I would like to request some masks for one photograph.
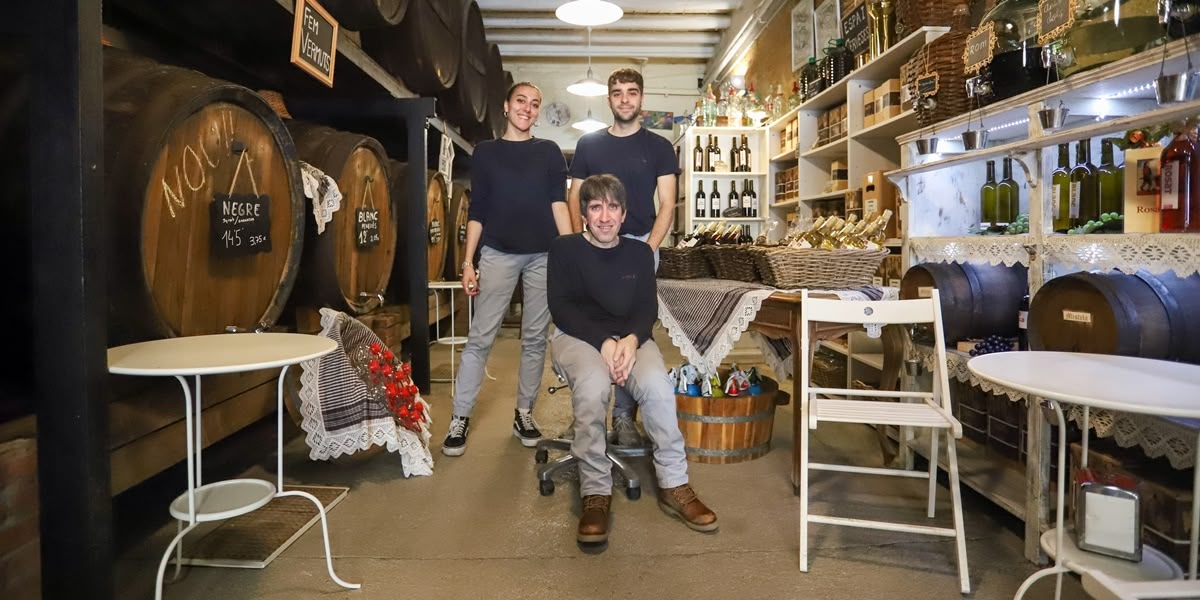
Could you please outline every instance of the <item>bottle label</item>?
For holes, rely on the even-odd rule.
[[[932,286],[918,286],[918,298],[931,298],[933,294],[932,293],[935,288]]]
[[[1052,219],[1057,220],[1060,218],[1061,210],[1060,204],[1061,200],[1061,186],[1057,185],[1052,185]]]
[[[1161,164],[1161,210],[1179,209],[1180,185],[1181,175],[1179,167],[1180,162],[1170,161],[1163,161]]]
[[[1028,329],[1028,311],[1018,311],[1018,328],[1024,330]]]
[[[721,200],[719,196],[715,196],[711,199],[711,203],[710,207],[713,212],[714,216],[721,210]]]
[[[1082,323],[1090,325],[1092,322],[1092,314],[1087,312],[1064,310],[1062,312],[1064,322],[1065,321]]]
[[[1069,218],[1078,218],[1079,216],[1081,193],[1081,188],[1082,182],[1071,182],[1070,185],[1069,212]]]

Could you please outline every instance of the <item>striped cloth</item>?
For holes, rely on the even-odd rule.
[[[659,318],[671,337],[672,343],[680,349],[685,359],[705,373],[714,373],[759,311],[764,299],[777,292],[798,292],[801,290],[782,290],[758,284],[718,279],[694,279],[684,280],[658,279]],[[792,350],[790,341],[772,339],[756,334],[755,338],[769,366],[782,378],[790,376],[790,358]],[[852,289],[824,291],[810,290],[810,294],[822,294],[846,300],[869,300],[894,299],[899,296],[896,289],[866,286]],[[845,327],[837,327],[837,333],[830,331],[825,338],[844,332]]]
[[[428,449],[430,423],[426,422],[420,435],[399,426],[378,390],[372,390],[354,368],[350,356],[355,349],[382,341],[364,324],[344,313],[325,308],[321,312],[322,335],[336,342],[339,349],[317,360],[303,363],[300,396],[301,427],[307,433],[306,438],[312,460],[325,460],[367,449],[374,445],[386,446],[388,450],[400,455],[405,476],[432,474],[432,458]],[[417,402],[425,403],[418,395]]]

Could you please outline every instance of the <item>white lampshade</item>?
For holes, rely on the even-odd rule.
[[[589,67],[586,77],[568,86],[566,89],[569,93],[576,95],[588,97],[595,97],[607,95],[608,89],[606,84],[594,78],[591,68]]]
[[[606,128],[609,125],[592,117],[591,109],[589,109],[586,118],[572,124],[572,127],[587,133]]]
[[[558,7],[555,14],[561,20],[572,25],[583,26],[596,26],[605,25],[618,21],[623,15],[623,10],[617,5],[605,0],[573,0]]]

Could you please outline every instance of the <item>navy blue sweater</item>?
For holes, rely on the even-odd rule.
[[[548,304],[555,325],[565,333],[590,344],[599,350],[604,341],[612,336],[636,335],[639,347],[650,338],[653,325],[657,318],[657,302],[653,252],[647,244],[635,239],[620,237],[618,245],[612,248],[599,248],[584,238],[584,234],[573,234],[559,237],[552,243],[548,258],[547,277]]]
[[[551,210],[552,202],[564,202],[567,174],[566,163],[560,148],[553,141],[534,138],[526,141],[490,140],[479,143],[473,151],[471,169],[472,192],[468,218],[484,225],[480,244],[508,254],[527,254],[547,252],[551,242],[558,234]]]

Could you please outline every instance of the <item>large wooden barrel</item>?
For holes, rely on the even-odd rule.
[[[764,377],[761,394],[719,398],[676,395],[677,420],[684,439],[687,460],[695,462],[717,464],[739,463],[761,457],[769,451],[773,427],[778,385],[774,380]]]
[[[394,27],[363,30],[361,37],[363,48],[390,73],[398,78],[412,91],[419,94],[433,96],[453,86],[458,76],[462,46],[463,3],[457,0],[411,0],[403,19]]]
[[[1200,274],[1181,279],[1172,274],[1156,275],[1140,270],[1137,274],[1079,272],[1051,279],[1041,287],[1031,302],[1028,337],[1031,349],[1113,354],[1200,363]]]
[[[300,158],[334,179],[342,195],[341,206],[319,234],[312,210],[305,210],[307,219],[302,267],[297,283],[296,301],[307,306],[324,307],[361,314],[380,306],[390,278],[396,253],[397,217],[390,196],[386,154],[377,140],[366,136],[302,122],[289,121],[287,125],[293,136]]]
[[[471,193],[469,181],[455,180],[452,187],[452,197],[447,211],[446,232],[451,237],[447,243],[447,248],[445,266],[443,273],[444,278],[449,281],[461,279],[462,275],[461,265],[469,257],[465,257],[468,215]]]
[[[339,26],[354,30],[360,30],[392,26],[400,23],[406,13],[410,0],[323,0],[319,3],[339,22]]]
[[[489,47],[486,41],[481,13],[476,0],[464,0],[461,38],[462,46],[458,75],[453,86],[438,96],[439,111],[446,120],[459,126],[460,130],[467,131],[487,121],[490,97],[488,83]]]
[[[261,321],[272,325],[281,313],[295,280],[302,249],[304,215],[301,177],[291,136],[270,106],[251,90],[188,70],[160,65],[113,49],[104,50],[105,192],[110,240],[109,297],[109,344],[118,344],[154,338],[219,333],[228,327],[253,328]]]
[[[425,271],[416,275],[426,281],[442,279],[450,235],[446,227],[447,186],[441,174],[429,169],[426,173],[427,179],[427,192],[424,201],[426,205],[426,222],[423,229],[428,253]],[[389,172],[392,198],[397,216],[398,245],[388,295],[394,303],[407,304],[409,296],[408,285],[410,278],[405,237],[408,231],[407,210],[409,199],[407,191],[407,164],[399,161],[390,161]]]
[[[939,289],[946,343],[950,345],[967,338],[982,338],[989,335],[1016,336],[1018,332],[1018,314],[1021,301],[1027,290],[1027,268],[1021,265],[1012,266],[966,263],[923,263],[911,267],[902,278],[900,294],[902,299],[930,298],[932,289]]]

